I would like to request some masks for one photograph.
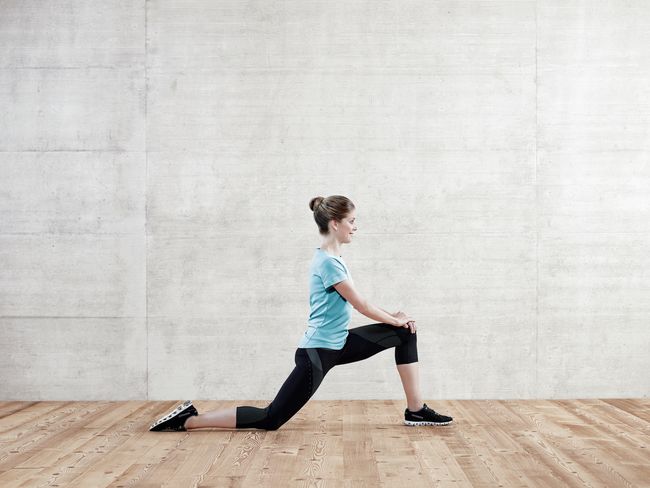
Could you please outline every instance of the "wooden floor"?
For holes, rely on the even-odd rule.
[[[402,425],[404,401],[390,400],[356,401],[311,401],[278,431],[206,429],[183,432],[148,432],[149,423],[178,403],[170,401],[88,402],[0,402],[0,488],[49,486],[94,488],[105,487],[222,487],[297,486],[332,487],[390,486],[411,487],[650,487],[650,399],[644,399],[479,401],[427,401],[430,407],[454,417],[452,425],[433,427],[410,427]],[[266,402],[194,401],[199,412],[244,404],[265,407]]]

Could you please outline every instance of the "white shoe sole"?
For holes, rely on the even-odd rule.
[[[181,413],[183,411],[190,407],[192,404],[191,400],[188,400],[179,405],[170,412],[153,423],[150,426],[149,430]]]
[[[404,425],[414,426],[424,425],[441,426],[450,424],[454,421],[442,422],[438,423],[434,422],[420,421],[412,421],[404,420]]]

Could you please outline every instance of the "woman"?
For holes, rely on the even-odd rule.
[[[445,425],[451,423],[452,417],[439,414],[423,403],[419,387],[416,322],[404,312],[389,313],[371,304],[359,295],[353,285],[350,273],[341,255],[342,244],[349,244],[356,229],[355,205],[346,196],[334,195],[326,198],[314,197],[309,204],[323,240],[321,247],[315,250],[310,269],[310,313],[308,327],[298,345],[295,355],[295,367],[280,389],[273,401],[265,408],[243,406],[206,412],[200,416],[190,400],[183,403],[150,425],[151,431],[181,431],[207,427],[277,429],[295,415],[316,391],[327,372],[334,366],[363,360],[384,350],[395,347],[395,361],[407,399],[404,421],[405,425]],[[347,330],[352,307],[367,317],[380,322]]]

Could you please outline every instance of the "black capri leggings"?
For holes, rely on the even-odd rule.
[[[417,333],[412,333],[410,328],[397,327],[384,323],[376,323],[350,329],[343,348],[339,350],[324,348],[297,348],[295,355],[295,367],[283,384],[272,402],[265,409],[249,406],[236,406],[236,428],[255,428],[275,431],[297,413],[307,402],[318,388],[327,372],[334,366],[363,360],[384,350],[395,347],[395,364],[406,364],[418,361],[417,348]]]

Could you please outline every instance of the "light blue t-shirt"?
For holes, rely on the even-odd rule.
[[[347,279],[352,280],[349,271],[341,256],[333,256],[317,247],[310,268],[310,313],[308,327],[299,344],[298,348],[312,348],[319,347],[339,350],[343,348],[348,334],[347,326],[350,319],[352,306],[340,295],[332,285]]]

